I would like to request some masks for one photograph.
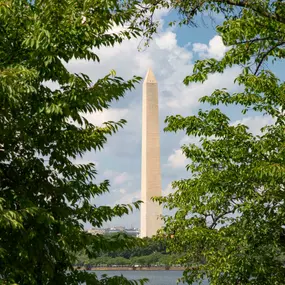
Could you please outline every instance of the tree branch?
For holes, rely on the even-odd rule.
[[[276,39],[272,39],[272,37],[266,37],[262,38],[257,38],[249,40],[242,41],[235,43],[237,45],[242,44],[246,44],[246,43],[250,44],[255,42],[267,40],[278,40]]]
[[[285,19],[284,17],[280,17],[280,15],[274,14],[271,13],[264,9],[260,8],[261,7],[257,5],[256,1],[245,0],[213,0],[216,2],[224,4],[228,4],[234,6],[245,8],[248,8],[254,11],[264,17],[271,19],[273,19],[281,23],[285,24]]]
[[[219,214],[221,215],[216,216],[212,214],[210,214],[211,217],[213,221],[211,225],[209,227],[210,229],[214,229],[216,226],[219,220],[223,217],[228,214],[234,213],[234,211],[232,210],[228,210],[230,211],[227,211],[223,213]]]
[[[264,53],[259,63],[258,64],[254,73],[254,75],[258,75],[257,74],[262,64],[268,55],[270,55],[271,52],[276,48],[284,44],[285,44],[285,42],[283,41],[281,42],[279,42],[273,46],[268,50]]]

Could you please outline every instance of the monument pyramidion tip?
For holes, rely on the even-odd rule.
[[[149,68],[146,75],[144,82],[144,84],[147,83],[157,83],[157,81],[151,68]]]

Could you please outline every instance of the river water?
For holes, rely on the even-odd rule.
[[[98,277],[99,277],[103,274],[107,274],[109,276],[115,276],[122,275],[129,279],[134,279],[136,280],[144,278],[148,278],[149,280],[150,281],[146,284],[149,285],[176,285],[177,283],[177,279],[181,277],[183,272],[181,271],[95,271]],[[206,282],[201,283],[204,285],[208,285],[208,282],[204,281]],[[178,283],[181,284],[183,283]]]

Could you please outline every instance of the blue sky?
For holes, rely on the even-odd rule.
[[[191,142],[198,143],[198,138],[187,137],[182,133],[173,134],[163,132],[165,116],[172,114],[191,115],[196,113],[198,109],[202,107],[197,100],[202,96],[211,94],[214,89],[226,87],[233,92],[239,89],[233,82],[240,69],[236,67],[229,69],[223,74],[217,74],[210,76],[208,81],[203,84],[192,84],[187,87],[182,84],[184,77],[191,74],[195,60],[208,57],[221,58],[226,50],[208,17],[203,17],[208,26],[204,26],[200,21],[200,27],[168,28],[167,23],[177,15],[161,11],[156,16],[162,23],[158,33],[150,44],[149,48],[141,52],[137,50],[140,39],[133,39],[115,47],[102,49],[97,52],[101,60],[100,64],[86,61],[73,61],[68,64],[68,69],[73,72],[82,72],[88,74],[93,81],[109,73],[111,69],[116,70],[118,76],[128,79],[135,75],[144,77],[150,66],[153,70],[158,82],[159,91],[161,142],[161,156],[162,190],[164,194],[171,193],[171,181],[189,177],[185,169],[187,161],[179,149],[182,144]],[[87,115],[88,120],[99,125],[105,121],[111,120],[116,121],[123,118],[128,121],[127,125],[116,134],[110,138],[104,149],[100,152],[94,152],[86,153],[82,159],[78,159],[78,163],[93,162],[97,165],[98,172],[97,183],[105,179],[109,179],[111,184],[110,193],[94,199],[94,203],[98,205],[114,205],[118,203],[128,203],[140,199],[141,136],[141,114],[142,84],[138,84],[133,92],[129,92],[121,101],[112,103],[111,108],[101,113],[96,113]],[[252,114],[241,116],[239,108],[235,107],[226,108],[226,112],[231,118],[233,123],[242,122],[248,125],[253,132],[257,133],[264,124],[272,122],[271,118]],[[111,226],[123,225],[127,227],[132,226],[139,227],[139,210],[121,219],[115,219],[104,226]],[[222,19],[216,18],[217,23]],[[87,223],[86,228],[91,227]],[[275,70],[279,71],[279,67]]]

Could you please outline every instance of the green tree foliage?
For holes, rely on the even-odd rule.
[[[144,238],[142,239],[136,239],[136,245],[130,248],[120,249],[115,251],[111,251],[105,254],[111,257],[114,257],[121,256],[128,259],[134,256],[144,256],[149,255],[155,252],[159,252],[165,254],[166,252],[166,240],[164,239],[158,240],[150,238]]]
[[[133,256],[129,258],[119,257],[100,256],[100,257],[93,259],[89,259],[87,256],[83,255],[78,256],[78,260],[75,265],[79,267],[90,267],[90,268],[98,266],[132,266],[136,265],[147,266],[162,266],[169,265],[169,266],[178,264],[179,255],[169,254],[164,254],[156,252],[149,255],[143,256]]]
[[[134,238],[133,240],[134,242],[132,247],[125,248],[121,249],[117,249],[112,251],[107,252],[103,250],[99,253],[100,256],[117,257],[123,257],[129,259],[130,257],[137,256],[144,256],[149,255],[155,252],[160,252],[164,254],[166,253],[166,240],[164,239],[159,240],[151,238],[146,237],[142,239],[140,238]],[[110,234],[105,235],[106,239],[116,240],[116,239],[122,235],[121,233],[119,234]]]
[[[101,110],[108,107],[111,101],[119,99],[139,81],[138,76],[126,82],[112,72],[94,83],[85,74],[72,74],[66,68],[66,64],[72,59],[99,61],[98,57],[91,49],[110,46],[140,34],[139,29],[129,23],[136,10],[136,1],[94,0],[0,0],[0,274],[1,284],[77,284],[118,284],[118,277],[98,281],[96,275],[74,270],[72,266],[76,258],[75,252],[85,251],[91,257],[100,252],[129,246],[134,240],[126,238],[111,240],[101,236],[91,236],[83,231],[82,222],[89,222],[95,227],[100,227],[104,221],[126,214],[133,208],[129,205],[118,205],[112,208],[105,206],[98,207],[89,201],[108,191],[108,180],[98,184],[93,183],[96,173],[95,164],[76,164],[73,160],[88,151],[100,150],[106,142],[107,136],[116,132],[126,121],[107,122],[101,127],[93,125],[84,118],[84,114]],[[113,25],[125,25],[129,27],[118,33],[111,32]],[[45,82],[56,82],[58,88],[50,89]],[[129,284],[123,278],[120,284]],[[134,203],[133,207],[138,207],[138,203]]]
[[[181,261],[185,263],[199,264],[199,270],[188,270],[183,274],[189,285],[208,277],[210,284],[218,285],[223,284],[285,284],[285,269],[280,257],[284,256],[285,246],[285,205],[284,201],[285,195],[285,84],[271,69],[274,62],[283,60],[285,56],[285,1],[253,0],[214,0],[210,1],[189,0],[185,1],[155,1],[157,6],[173,7],[178,9],[182,18],[180,24],[195,24],[195,16],[207,12],[222,13],[225,21],[216,28],[224,43],[229,49],[221,60],[209,59],[196,61],[192,74],[183,79],[186,85],[196,82],[205,82],[210,74],[226,72],[227,68],[238,65],[241,71],[234,81],[240,86],[240,92],[230,93],[226,89],[216,90],[199,100],[213,107],[209,110],[200,110],[195,116],[183,117],[179,115],[166,117],[166,131],[176,132],[182,130],[189,136],[196,136],[200,138],[200,146],[189,144],[182,147],[184,153],[189,160],[188,168],[191,177],[172,183],[177,192],[159,200],[169,209],[178,209],[174,217],[165,217],[165,231],[169,238],[170,249],[183,254]],[[273,120],[273,124],[264,127],[259,135],[255,135],[243,124],[232,125],[229,117],[219,109],[216,105],[236,106],[242,108],[242,114],[265,115]],[[151,0],[147,2],[148,7],[154,4]]]
[[[151,238],[147,238],[141,239],[137,238],[131,247],[123,249],[125,250],[119,249],[115,251],[101,252],[98,257],[94,258],[90,258],[85,254],[81,254],[83,253],[77,255],[77,260],[75,263],[76,266],[85,266],[90,265],[91,267],[96,266],[111,266],[115,265],[120,266],[127,266],[140,265],[144,266],[157,265],[161,266],[168,265],[173,265],[178,264],[179,255],[172,254],[166,252],[166,239],[159,240]],[[112,237],[114,235],[107,235],[108,237]]]

